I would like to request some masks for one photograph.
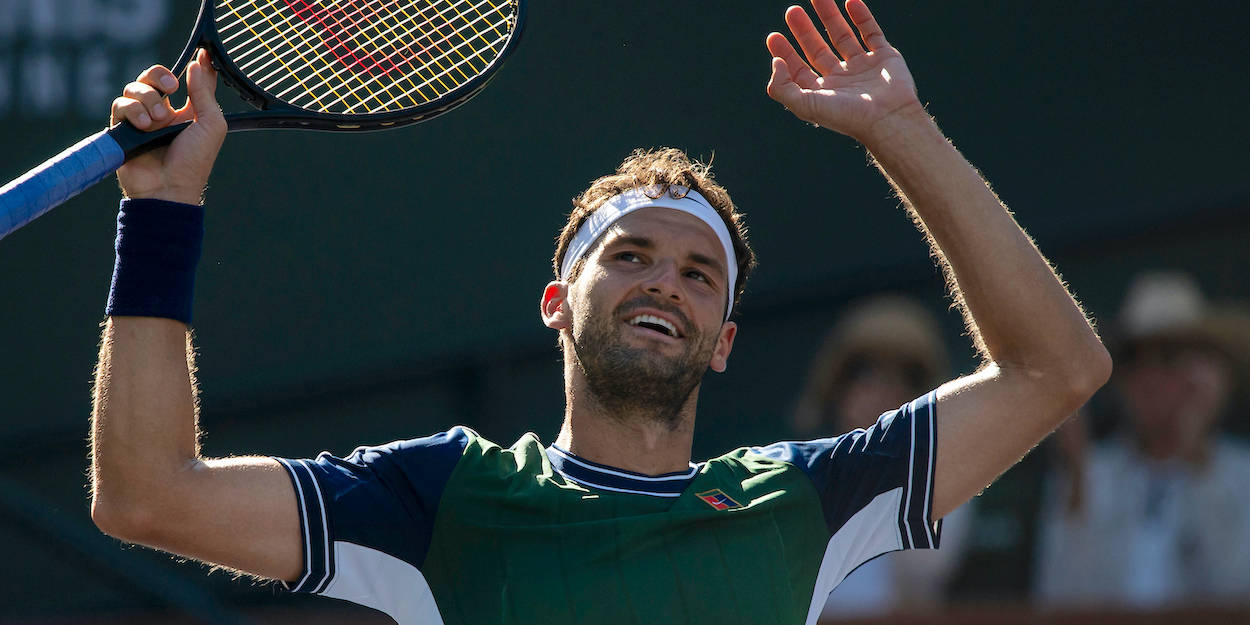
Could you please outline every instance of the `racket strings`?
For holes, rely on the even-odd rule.
[[[429,66],[413,65],[413,70],[403,74],[403,81],[410,87],[382,103],[384,110],[402,105],[405,100],[417,100],[416,94],[421,95],[421,100],[428,101],[422,92],[437,82],[444,88],[440,91],[435,87],[436,94],[440,95],[451,89],[443,77],[456,86],[465,82],[485,69],[489,64],[482,55],[481,42],[475,40],[485,35],[475,31],[473,36],[465,38],[465,29],[473,29],[482,16],[459,27],[437,41],[431,38],[434,33],[427,33],[427,46],[433,43],[437,49],[442,44],[454,44],[445,54],[431,57],[439,71],[435,72]],[[336,107],[365,89],[386,82],[388,72],[374,76],[371,81],[354,89],[330,102],[329,106]],[[489,50],[506,39],[497,39],[487,43]],[[413,83],[414,77],[424,81],[418,84]],[[459,36],[461,43],[455,43],[454,36]],[[450,66],[443,63],[452,62]]]
[[[372,74],[382,64],[370,55],[365,59],[358,58],[355,50],[351,48],[336,34],[357,27],[366,34],[374,32],[364,44],[373,45],[378,38],[388,35],[395,27],[390,28],[386,31],[379,31],[377,25],[366,23],[362,28],[355,18],[362,8],[369,8],[367,4],[363,7],[358,7],[353,11],[335,11],[329,15],[331,22],[327,24],[320,16],[315,16],[329,35],[326,39],[327,48],[313,61],[324,62],[328,54],[334,56],[340,68],[330,77],[334,81],[341,81],[345,73],[362,69]],[[293,90],[303,85],[296,83],[276,95],[280,98],[287,98]],[[304,15],[300,15],[309,26],[304,31],[311,29],[313,22]],[[272,78],[279,68],[259,80],[266,81]],[[319,100],[314,93],[314,97],[321,104],[323,109],[328,109],[333,107]],[[391,92],[390,85],[384,85],[384,89],[390,96]],[[322,95],[338,95],[331,86],[331,92]],[[334,102],[340,102],[347,96],[341,95]],[[346,92],[352,96],[359,88]],[[368,83],[362,83],[366,88]],[[370,93],[377,98],[376,93]]]
[[[248,1],[256,9],[249,14],[248,18],[256,18],[258,26],[261,20],[269,24],[269,28],[265,30],[277,36],[261,37],[253,24],[248,22],[234,7],[227,7],[238,19],[238,23],[253,34],[253,38],[244,40],[241,47],[229,51],[233,58],[245,57],[252,51],[268,51],[281,65],[286,71],[306,92],[311,93],[312,88],[305,79],[306,77],[296,73],[289,63],[292,59],[285,59],[280,47],[283,43],[288,51],[293,51],[300,56],[304,56],[304,50],[312,48],[304,37],[304,33],[294,29],[284,32],[273,18],[282,16],[266,14],[255,3]],[[304,45],[292,45],[292,40],[289,35],[297,36]],[[229,6],[230,2],[222,2],[220,6],[224,5]],[[256,81],[264,88],[263,81]],[[220,28],[221,20],[219,16],[218,23]],[[252,49],[241,49],[246,46]]]
[[[320,112],[351,113],[391,112],[431,102],[480,75],[495,61],[514,31],[516,14],[513,0],[443,0],[422,2],[386,0],[218,0],[216,18],[220,38],[237,67],[262,89],[293,105]]]
[[[328,45],[315,59],[296,59],[291,55],[274,54],[271,46],[261,49],[269,53],[270,61],[266,65],[272,65],[275,60],[281,64],[272,73],[262,76],[257,76],[256,82],[272,88],[271,82],[275,73],[300,69],[306,69],[318,62],[325,62],[329,52],[334,54],[339,66],[338,70],[327,81],[324,76],[320,76],[321,81],[325,83],[341,80],[344,75],[351,76],[346,70],[350,68],[354,70],[375,70],[382,64],[375,59],[361,59],[357,57],[354,51],[350,49],[342,50],[342,42],[337,33],[341,30],[343,25],[354,27],[367,33],[367,28],[359,28],[361,20],[352,13],[359,13],[362,8],[376,8],[367,6],[361,7],[359,3],[355,3],[354,11],[345,11],[340,7],[330,15],[334,23],[327,24],[320,14],[316,16],[324,27],[333,35],[327,40]],[[338,95],[334,100],[338,103],[349,101],[349,97],[355,95],[356,105],[360,104],[361,98],[359,92],[361,87],[371,87],[368,82],[362,83],[348,93],[342,93],[331,86],[328,93],[312,93],[303,81],[297,81],[289,87],[283,97],[289,97],[289,93],[292,89],[299,88],[314,99],[316,104],[320,104],[322,109],[333,108],[326,106],[325,97]],[[255,33],[262,36],[272,35],[271,31],[291,23],[288,15],[280,15],[281,19],[274,20],[271,16],[268,20],[269,29],[258,31]],[[288,43],[294,38],[300,39],[299,43],[307,44],[308,38],[312,30],[312,23],[305,27],[294,30],[295,37],[284,37]],[[250,19],[254,20],[258,14],[263,15],[263,6],[251,3],[254,9],[251,13],[239,14],[240,22]],[[386,92],[393,96],[387,101],[393,105],[402,98],[394,97],[393,89],[385,88]],[[420,93],[423,100],[432,97],[421,89],[410,89],[409,92],[416,91]],[[379,35],[375,35],[366,40],[366,45],[375,45]],[[382,95],[371,89],[368,94],[377,100]],[[293,5],[295,9],[308,10],[307,5]],[[392,23],[387,32],[380,33],[387,36],[395,29]],[[371,71],[371,73],[387,74],[392,68],[385,68],[384,72]],[[414,87],[409,79],[400,79],[400,86],[405,81],[409,83],[409,87]],[[365,17],[371,17],[376,21],[378,14],[375,10],[371,15]],[[305,18],[306,23],[311,22],[307,14],[301,15],[296,16]],[[255,76],[255,68],[248,67],[244,68]],[[451,88],[440,78],[443,88],[448,90]],[[304,64],[293,67],[291,63],[297,63],[302,60]],[[405,16],[409,22],[413,17],[410,13]],[[239,51],[235,49],[232,56],[239,56]],[[349,18],[344,21],[343,17]]]
[[[391,47],[393,51],[385,54],[381,62],[371,56],[366,59],[358,59],[353,51],[347,49],[345,55],[333,46],[330,50],[339,61],[341,66],[333,78],[337,79],[350,68],[355,69],[358,65],[372,74],[378,74],[377,70],[385,64],[390,64],[390,68],[383,68],[382,74],[387,74],[398,65],[391,58],[400,50],[391,43],[383,43],[380,52],[384,52],[386,47]],[[365,45],[375,45],[378,38],[391,36],[396,27],[404,26],[407,21],[413,21],[419,27],[423,24],[405,10],[406,21],[393,24],[385,22],[389,27],[386,31],[379,31],[375,24],[372,30],[376,33],[365,41]],[[335,15],[336,26],[341,26],[345,28],[351,28],[357,25],[354,21],[344,26]],[[440,81],[440,85],[448,92],[454,87]],[[403,79],[412,87],[410,77]],[[279,93],[278,97],[285,97],[287,93]],[[355,16],[349,13],[347,17],[351,18]],[[288,93],[295,87],[288,87]],[[420,37],[416,42],[420,44]],[[370,29],[365,28],[366,33]],[[420,103],[418,100],[413,103]]]
[[[462,84],[472,77],[479,74],[489,66],[489,62],[484,59],[482,52],[486,50],[490,51],[492,60],[508,37],[503,36],[485,40],[486,33],[476,33],[471,37],[465,38],[462,28],[454,32],[463,40],[451,47],[449,51],[436,58],[452,61],[451,65],[428,77],[423,82],[414,85],[408,90],[382,103],[384,110],[398,105],[402,100],[412,98],[423,89],[432,86],[434,81],[442,82],[443,78],[453,78],[456,73],[463,79],[453,81],[458,85]],[[471,29],[480,20],[485,20],[485,15],[465,25]],[[507,20],[491,23],[492,29],[505,24]],[[413,76],[419,72],[409,72],[406,77]],[[474,64],[475,59],[480,65]]]
[[[368,27],[360,28],[359,21],[353,13],[359,13],[362,7],[357,4],[354,11],[345,11],[341,9],[331,12],[329,16],[332,22],[327,24],[321,15],[313,15],[320,21],[323,28],[331,33],[331,37],[327,38],[328,48],[310,62],[306,58],[304,64],[298,68],[294,68],[289,64],[293,60],[281,55],[268,55],[271,61],[261,68],[262,69],[278,60],[282,65],[269,74],[257,77],[259,83],[267,83],[273,78],[273,74],[291,69],[304,69],[309,65],[326,60],[327,52],[334,53],[340,69],[330,77],[332,81],[341,80],[347,67],[357,70],[364,69],[376,74],[376,69],[383,64],[372,58],[362,59],[357,57],[356,53],[351,48],[346,48],[337,33],[342,31],[344,26],[350,28],[354,27],[368,33]],[[309,6],[295,4],[293,8],[304,11],[305,15],[299,15],[309,24],[305,27],[295,30],[295,35],[306,42],[313,25],[307,13]],[[256,32],[262,36],[269,36],[273,30],[283,24],[289,24],[289,18],[286,22],[269,19],[270,25],[269,29]],[[254,19],[255,15],[262,12],[262,7],[254,4],[255,10],[250,14],[243,14],[238,17],[245,19]],[[379,35],[375,34],[367,40],[366,44],[375,44]],[[283,97],[288,96],[290,89],[305,86],[297,83],[291,86]],[[244,67],[245,71],[256,72],[252,67]],[[347,96],[339,96],[338,100],[344,100]],[[239,54],[238,50],[233,50],[234,55]],[[390,32],[382,32],[381,35],[388,35]],[[394,25],[387,31],[394,31]],[[388,87],[387,92],[394,93]],[[377,18],[376,11],[372,17]],[[393,68],[383,68],[387,71]],[[375,91],[374,96],[379,96]],[[377,31],[376,24],[374,30]],[[281,17],[290,17],[285,15]]]
[[[479,24],[487,15],[458,24],[448,19],[445,11],[440,10],[439,15],[445,20],[441,22],[430,17],[429,24],[439,24],[439,29],[427,34],[431,37],[436,34],[442,35],[441,39],[431,40],[436,51],[450,44],[450,50],[430,57],[439,71],[434,71],[427,65],[410,65],[411,70],[402,77],[410,88],[382,103],[383,110],[402,106],[405,98],[412,100],[419,94],[421,101],[431,100],[423,93],[437,81],[444,89],[435,89],[436,95],[441,95],[485,71],[507,40],[506,36],[485,40],[486,33],[477,31]],[[510,13],[490,24],[493,31],[507,26],[511,19]],[[341,104],[352,96],[358,96],[360,86],[348,94],[339,98],[332,105]],[[386,81],[385,75],[378,75],[370,82],[375,83]],[[472,6],[479,8],[488,3],[484,1]],[[466,37],[466,30],[474,30],[473,36]],[[423,80],[418,84],[413,83],[414,78]],[[464,15],[456,15],[463,20]],[[458,36],[460,43],[455,43]]]

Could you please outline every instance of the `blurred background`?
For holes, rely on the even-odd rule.
[[[800,123],[765,96],[767,32],[782,29],[783,2],[686,6],[650,0],[621,3],[534,1],[523,43],[490,88],[461,108],[428,124],[384,134],[246,133],[229,137],[209,187],[208,234],[198,276],[196,319],[206,453],[304,456],[432,433],[461,423],[506,446],[527,430],[550,442],[559,427],[564,402],[556,338],[539,323],[537,303],[571,198],[636,147],[674,146],[709,161],[746,214],[761,263],[739,312],[741,328],[728,373],[708,376],[702,392],[695,458],[787,438],[833,435],[978,364],[920,237],[853,141]],[[1245,320],[1238,303],[1250,293],[1250,184],[1246,114],[1249,5],[1227,2],[1099,2],[1076,5],[878,0],[871,5],[890,39],[905,55],[932,115],[1005,200],[1098,322],[1117,354],[1117,377],[1073,422],[959,512],[958,544],[939,562],[894,563],[851,575],[862,588],[825,612],[827,622],[1250,622],[1250,510],[1238,502],[1250,477]],[[0,623],[295,623],[386,622],[385,618],[329,600],[302,598],[107,538],[90,523],[85,475],[92,371],[111,270],[117,189],[108,181],[0,241],[0,551]],[[12,178],[102,126],[121,86],[153,61],[173,62],[199,4],[188,0],[2,0],[0,12],[0,177]],[[923,337],[924,350],[899,350],[873,338],[907,332]],[[221,89],[226,111],[243,106]]]

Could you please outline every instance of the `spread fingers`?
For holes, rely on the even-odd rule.
[[[819,89],[818,77],[811,69],[785,37],[779,33],[774,32],[769,34],[766,40],[766,46],[772,56],[783,59],[793,81],[803,88],[810,89]]]
[[[841,70],[841,59],[833,52],[808,15],[801,7],[792,6],[785,13],[785,21],[811,67],[822,76],[831,75]]]

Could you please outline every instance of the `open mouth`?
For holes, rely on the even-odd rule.
[[[642,314],[630,318],[626,322],[630,325],[642,328],[659,333],[672,338],[682,338],[676,327],[669,321],[652,315]]]

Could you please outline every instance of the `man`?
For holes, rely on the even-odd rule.
[[[1243,417],[1241,405],[1232,401],[1250,356],[1250,319],[1238,310],[1208,303],[1192,278],[1180,272],[1150,272],[1137,277],[1129,288],[1120,315],[1116,375],[1112,384],[1124,421],[1116,434],[1093,446],[1083,419],[1073,420],[1055,437],[1062,470],[1051,477],[1041,520],[1035,593],[1039,602],[1049,606],[1087,606],[1112,605],[1136,609],[1156,609],[1188,604],[1245,603],[1250,600],[1250,502],[1243,494],[1250,471],[1250,446],[1221,432],[1224,417]]]
[[[98,369],[93,440],[93,518],[104,531],[126,539],[384,610],[400,623],[659,622],[815,622],[827,592],[855,566],[887,550],[938,546],[938,519],[985,487],[1090,396],[1109,376],[1109,357],[1078,306],[978,174],[945,139],[921,107],[905,64],[860,0],[846,5],[866,48],[831,1],[815,3],[834,48],[830,48],[802,8],[788,9],[786,19],[808,62],[777,32],[766,39],[773,58],[768,93],[802,119],[853,137],[866,146],[922,222],[942,259],[986,363],[977,374],[945,384],[863,430],[832,439],[739,450],[699,465],[689,463],[699,381],[705,369],[725,370],[738,329],[730,317],[751,259],[729,197],[692,167],[646,174],[618,188],[617,178],[587,191],[560,240],[559,273],[541,294],[541,319],[559,333],[565,364],[566,413],[560,434],[548,449],[530,435],[505,450],[463,428],[421,439],[358,450],[347,459],[200,458],[197,452],[194,385],[189,358],[190,281],[200,229],[200,196],[224,131],[205,54],[188,68],[189,106],[175,114],[161,98],[177,84],[164,68],[150,68],[114,103],[113,114],[146,129],[193,117],[196,123],[166,150],[131,162],[118,175],[128,198],[119,217],[118,260]]]

